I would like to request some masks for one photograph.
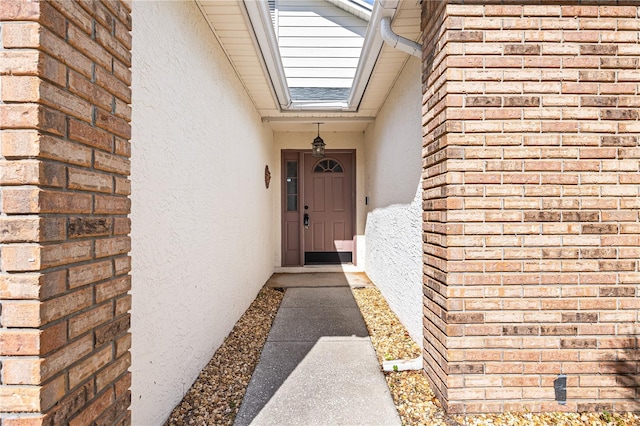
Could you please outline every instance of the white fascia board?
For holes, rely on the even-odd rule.
[[[374,68],[377,61],[384,42],[379,29],[382,18],[388,17],[392,20],[398,8],[399,0],[375,0],[370,20],[365,35],[363,47],[354,78],[351,92],[347,102],[348,104],[348,111],[357,111]]]
[[[375,122],[376,117],[370,116],[320,116],[322,117],[314,116],[265,116],[261,118],[261,122],[271,122],[275,123],[279,122],[288,123],[286,122],[309,123],[317,123],[320,118],[324,122],[332,122],[336,123],[343,122],[361,122],[368,123]]]
[[[288,110],[291,111],[304,111],[308,112],[323,111],[336,111],[340,112],[345,111],[349,111],[347,102],[337,101],[339,102],[323,101],[292,101],[292,102]]]
[[[289,109],[291,105],[291,98],[284,71],[274,28],[267,0],[244,0],[243,2],[252,28],[268,74],[269,79],[281,110]]]

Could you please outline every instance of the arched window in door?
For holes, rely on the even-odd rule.
[[[315,166],[313,170],[314,173],[343,173],[344,171],[343,166],[337,161],[333,159],[328,158],[319,161]]]

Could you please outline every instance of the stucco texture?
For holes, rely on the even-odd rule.
[[[266,189],[264,182],[265,165],[272,167],[272,132],[264,125],[195,3],[190,1],[135,1],[133,5],[133,39],[132,220],[133,296],[132,399],[133,425],[162,424],[272,273],[274,249],[271,236],[273,219],[272,189]]]
[[[417,343],[421,346],[423,341],[422,318],[422,248],[421,159],[422,142],[421,117],[421,80],[419,59],[410,58],[391,92],[376,121],[368,126],[365,132],[366,154],[366,194],[368,198],[365,235],[366,243],[366,273],[379,288],[391,307]]]

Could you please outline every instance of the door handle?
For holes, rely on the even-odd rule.
[[[309,226],[309,216],[306,212],[304,215],[303,222],[305,228],[308,228]]]

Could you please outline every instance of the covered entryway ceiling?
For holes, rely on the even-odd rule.
[[[196,0],[201,10],[264,121],[269,122],[274,131],[314,131],[316,126],[312,122],[322,121],[324,131],[363,131],[369,122],[373,121],[384,103],[394,83],[410,55],[384,44],[380,35],[379,22],[382,17],[391,16],[393,32],[408,39],[419,41],[420,31],[420,0],[376,0],[371,11],[367,13],[368,2],[360,0],[315,0],[329,7],[337,7],[366,22],[361,51],[351,88],[347,88],[348,98],[342,100],[330,99],[303,101],[292,99],[287,82],[267,0]],[[285,0],[289,6],[297,1],[302,9],[308,8],[311,0]],[[339,26],[341,21],[335,20]]]

